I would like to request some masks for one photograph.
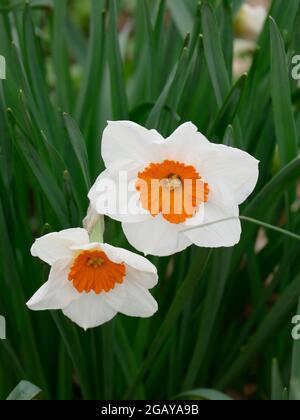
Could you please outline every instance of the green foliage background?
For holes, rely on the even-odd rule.
[[[218,399],[226,398],[225,393],[234,397],[265,399],[300,399],[300,343],[291,339],[291,320],[297,309],[300,292],[300,241],[268,229],[264,231],[268,243],[258,249],[257,241],[261,234],[259,226],[244,221],[241,243],[233,249],[210,250],[193,248],[169,258],[152,259],[159,269],[160,281],[154,292],[159,304],[159,312],[148,321],[119,316],[113,321],[85,334],[58,312],[30,313],[24,304],[47,278],[48,267],[30,257],[30,247],[34,238],[48,232],[80,225],[88,206],[87,191],[103,167],[100,155],[100,139],[107,120],[130,119],[167,135],[182,122],[191,120],[213,141],[232,145],[248,151],[261,161],[259,183],[254,193],[241,209],[243,215],[300,234],[299,189],[300,159],[298,154],[300,127],[300,90],[290,76],[290,61],[300,44],[300,0],[274,0],[258,45],[250,72],[236,81],[232,77],[233,49],[233,18],[243,0],[207,0],[198,5],[197,0],[135,0],[128,2],[112,0],[32,0],[28,2],[16,0],[2,0],[0,4],[0,52],[7,60],[7,79],[0,84],[0,311],[7,319],[7,340],[0,341],[0,398],[4,399],[21,380],[30,381],[40,388],[44,399],[165,398],[172,397]],[[105,239],[112,244],[128,247],[118,223],[107,220]],[[36,395],[36,389],[25,392],[23,382],[22,395]]]

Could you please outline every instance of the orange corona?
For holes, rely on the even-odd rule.
[[[193,217],[198,210],[201,203],[207,202],[209,193],[209,186],[201,177],[193,166],[189,166],[176,161],[166,160],[161,163],[152,163],[138,174],[138,179],[136,184],[136,188],[140,193],[140,200],[142,207],[150,212],[152,216],[156,216],[161,213],[164,218],[169,222],[175,224],[183,223],[189,218]]]
[[[117,283],[121,284],[123,282],[126,272],[124,263],[115,263],[110,260],[102,250],[88,250],[80,253],[75,259],[71,267],[68,277],[69,281],[71,281],[79,293],[85,292],[88,293],[93,291],[97,294],[104,292],[108,292],[114,288]]]

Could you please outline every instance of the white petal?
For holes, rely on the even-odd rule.
[[[33,310],[50,310],[61,309],[69,305],[74,300],[78,299],[80,295],[68,279],[68,273],[70,268],[71,262],[70,258],[66,258],[55,262],[50,271],[49,279],[33,296],[27,303],[28,307]]]
[[[202,226],[184,232],[184,235],[188,237],[192,242],[198,246],[215,248],[220,247],[229,247],[233,246],[239,242],[241,233],[241,225],[238,216],[239,215],[238,206],[226,207],[222,207],[217,203],[209,202],[204,205],[205,210],[204,217],[201,221]],[[233,219],[221,222],[219,220],[230,218],[232,217]],[[216,223],[210,224],[213,222],[218,222]],[[209,224],[208,226],[204,224]]]
[[[200,133],[195,125],[190,122],[183,124],[177,128],[171,136],[165,140],[164,144],[160,147],[164,150],[164,159],[169,160],[173,160],[181,162],[186,164],[195,166],[199,164],[199,160],[203,159],[203,156],[207,153],[207,149],[210,145],[209,141]]]
[[[130,266],[126,265],[126,274],[127,278],[139,285],[143,286],[145,288],[150,289],[154,287],[157,284],[158,280],[158,276],[157,272],[155,273],[141,271],[134,268]]]
[[[138,250],[147,255],[148,254],[159,256],[168,256],[186,249],[192,242],[184,235],[180,234],[180,231],[185,227],[181,225],[172,224],[163,219],[161,215],[154,217],[150,216],[148,220],[144,222],[135,224],[123,223],[122,226],[126,237],[130,244]]]
[[[121,308],[126,298],[126,289],[124,286],[124,281],[120,284],[116,284],[114,288],[108,292],[102,292],[106,302],[116,311],[120,311]]]
[[[229,190],[237,204],[244,202],[254,189],[257,182],[259,173],[258,168],[259,162],[249,154],[241,150],[227,146],[211,144],[211,148],[214,152],[213,154],[209,153],[208,155],[208,159],[201,163],[198,168],[200,174],[208,183],[210,187],[211,183],[216,185],[223,186]]]
[[[102,244],[102,248],[111,261],[118,263],[123,262],[128,265],[137,270],[140,271],[148,272],[153,274],[157,274],[157,270],[155,266],[148,260],[144,257],[132,252],[122,248],[114,247],[108,244]]]
[[[154,130],[149,130],[139,125],[129,121],[115,121],[113,122],[108,122],[108,125],[104,131],[102,141],[102,155],[106,168],[114,170],[118,170],[122,167],[130,162],[140,163],[141,165],[146,166],[151,162],[156,161],[155,149],[153,147],[153,143],[156,141],[161,142],[162,138],[159,133]]]
[[[158,283],[158,278],[157,267],[148,260],[146,258],[122,248],[118,248],[107,244],[102,244],[101,247],[110,260],[116,263],[125,263],[126,267],[126,276],[131,280],[149,289],[154,287]]]
[[[153,315],[157,311],[158,307],[157,303],[148,290],[141,286],[131,281],[126,278],[124,282],[124,287],[126,290],[126,298],[122,306],[118,311],[122,313],[129,316],[144,317],[149,317]]]
[[[202,224],[204,219],[205,205],[204,203],[201,203],[198,210],[195,215],[191,218],[188,218],[184,223],[185,226],[188,227],[196,226]]]
[[[136,190],[135,185],[138,173],[141,168],[136,166],[134,163],[123,167],[121,170],[117,171],[106,170],[100,174],[90,191],[88,196],[94,209],[100,214],[106,215],[116,220],[131,223],[145,220],[148,216],[149,212],[143,209],[140,204],[140,193]]]
[[[50,233],[36,240],[32,246],[31,250],[31,254],[36,257],[38,257],[42,260],[51,265],[57,260],[66,257],[71,257],[72,255],[71,246],[83,244],[89,242],[89,237],[87,232],[85,229],[77,228],[69,229],[58,232]]]
[[[85,292],[81,294],[80,298],[70,304],[70,305],[63,309],[63,313],[74,322],[78,325],[86,330],[90,328],[93,328],[103,324],[109,321],[116,315],[117,311],[112,308],[106,301],[104,294],[96,295],[93,291],[87,294]]]
[[[73,252],[93,250],[101,250],[101,244],[97,242],[90,242],[90,243],[82,245],[80,245],[72,247],[70,248],[74,251]]]

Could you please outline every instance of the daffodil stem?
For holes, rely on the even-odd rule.
[[[136,389],[151,366],[155,357],[160,349],[165,339],[172,329],[176,321],[181,313],[188,298],[205,271],[211,252],[208,248],[197,248],[196,253],[193,259],[193,263],[181,286],[177,292],[174,300],[169,309],[167,314],[156,335],[148,351],[147,357],[144,361],[131,385],[129,387],[124,397],[125,400],[131,398],[135,393]]]

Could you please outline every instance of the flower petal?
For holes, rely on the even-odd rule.
[[[158,307],[157,303],[148,290],[132,281],[126,278],[124,282],[124,287],[126,290],[126,298],[123,303],[122,307],[118,311],[128,316],[143,317],[149,317],[153,315],[157,311]]]
[[[184,235],[188,237],[192,242],[198,246],[214,248],[221,247],[231,247],[235,245],[239,242],[241,233],[241,225],[238,217],[239,213],[238,206],[226,207],[221,207],[217,202],[209,202],[204,205],[205,210],[204,217],[198,216],[201,220],[199,228],[195,228],[184,232]],[[233,219],[220,222],[223,219],[230,218],[233,217]],[[210,224],[215,221],[217,223]],[[209,224],[208,227],[204,224]]]
[[[134,223],[145,220],[148,216],[149,212],[143,209],[140,204],[140,195],[135,186],[138,170],[134,165],[127,166],[123,167],[121,171],[116,171],[106,170],[102,172],[89,192],[88,196],[94,209],[100,214],[107,215],[116,220],[130,223],[134,221]]]
[[[42,260],[51,265],[56,261],[65,257],[72,257],[72,250],[69,248],[74,245],[80,245],[89,242],[89,237],[87,232],[85,229],[77,228],[73,229],[69,229],[58,232],[50,233],[40,238],[36,239],[31,249],[31,253],[34,257],[38,257]]]
[[[152,288],[156,285],[158,281],[158,277],[157,268],[148,260],[146,258],[122,248],[117,248],[107,244],[102,244],[101,247],[108,257],[112,261],[116,263],[125,263],[126,267],[126,276],[131,280],[139,284],[148,289]]]
[[[72,261],[68,258],[67,258],[56,261],[53,265],[50,271],[49,279],[33,296],[27,303],[28,307],[33,310],[50,310],[61,309],[69,305],[73,301],[79,298],[80,295],[68,279],[68,272]]]
[[[126,265],[126,274],[128,278],[129,279],[137,284],[141,285],[145,288],[150,289],[154,287],[158,282],[158,276],[157,272],[155,273],[141,271],[136,269],[131,266]]]
[[[113,170],[118,170],[122,167],[130,162],[140,163],[143,166],[148,165],[150,161],[156,160],[155,151],[153,147],[153,142],[161,142],[162,138],[158,132],[154,130],[149,130],[135,123],[128,121],[109,121],[108,125],[104,131],[102,141],[102,155],[106,168]]]
[[[144,257],[132,252],[125,249],[112,246],[108,244],[102,244],[101,247],[108,257],[113,261],[117,263],[123,262],[127,265],[139,271],[148,272],[156,275],[157,271],[156,267],[148,260]]]
[[[97,295],[93,292],[87,294],[84,292],[79,296],[81,297],[70,304],[70,305],[63,309],[63,313],[74,322],[78,325],[86,330],[90,328],[93,328],[103,324],[109,321],[116,315],[117,311],[112,308],[106,301],[104,293]]]
[[[199,164],[199,159],[202,159],[207,149],[210,145],[209,141],[200,133],[195,125],[189,122],[183,124],[176,129],[171,136],[166,139],[164,143],[161,147],[164,150],[163,155],[164,159],[179,161],[189,165],[195,165]]]
[[[259,171],[258,169],[259,161],[244,151],[224,145],[211,144],[210,146],[213,153],[210,152],[207,159],[198,166],[199,174],[208,182],[209,186],[213,184],[226,187],[231,193],[237,205],[245,201],[254,189],[258,179]]]
[[[155,217],[150,216],[147,221],[140,223],[133,224],[129,223],[123,223],[122,226],[126,237],[130,244],[138,250],[147,255],[148,254],[159,256],[168,256],[186,249],[192,243],[185,235],[181,235],[180,232],[184,227],[184,226],[172,224],[163,219],[162,215],[159,215]]]
[[[120,284],[115,284],[114,288],[108,292],[102,292],[106,302],[115,310],[118,312],[122,306],[126,298],[126,289],[124,286],[124,282]]]

